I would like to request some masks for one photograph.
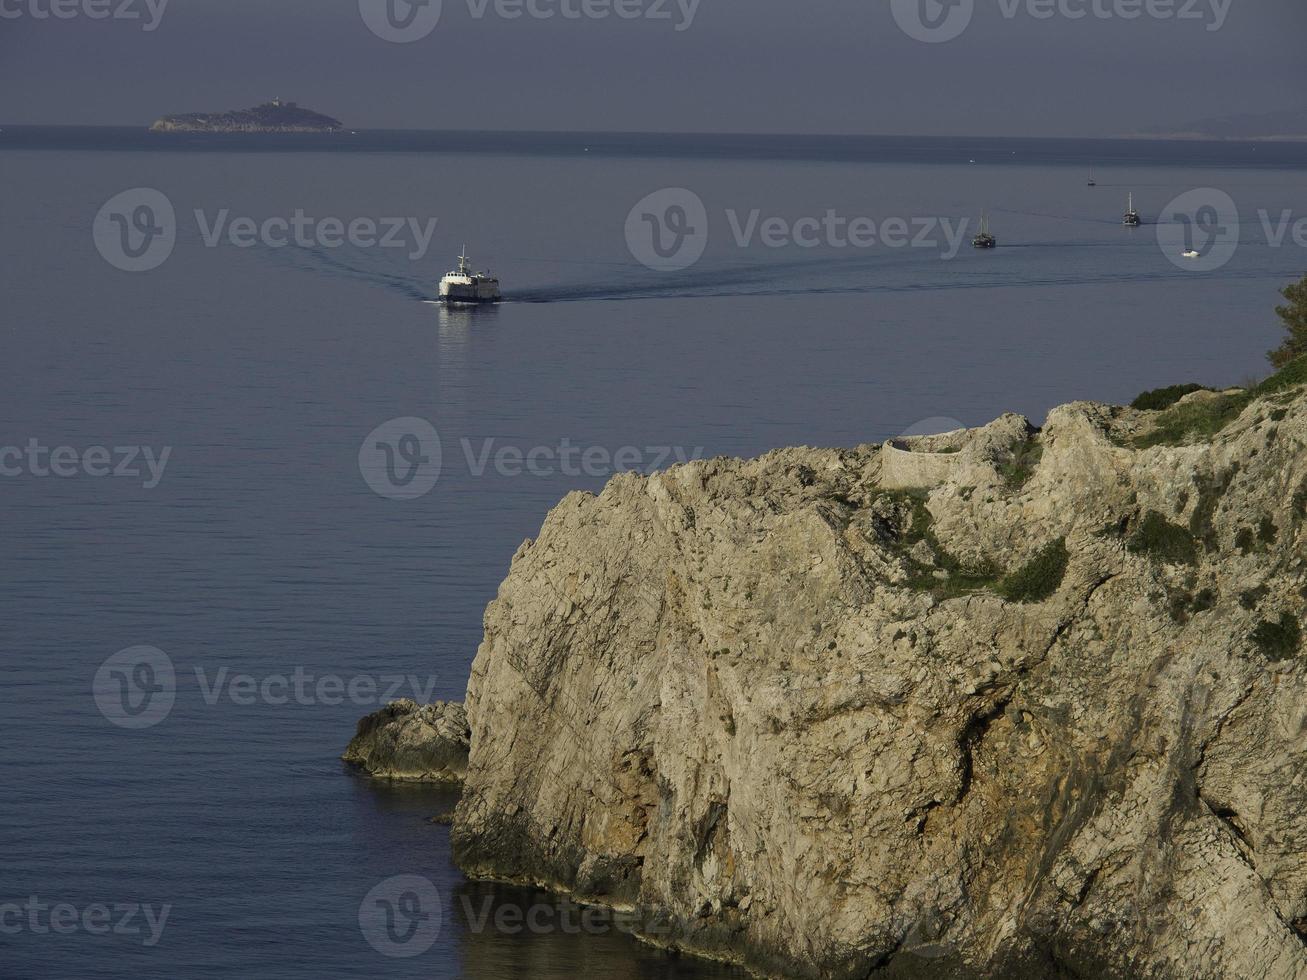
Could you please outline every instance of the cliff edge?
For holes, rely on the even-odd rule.
[[[529,882],[672,923],[651,940],[779,976],[845,978],[910,971],[912,976],[1307,978],[1307,658],[1302,654],[1300,617],[1307,602],[1307,400],[1301,364],[1251,392],[1198,392],[1157,413],[1082,402],[1054,409],[1039,432],[1014,415],[980,429],[893,444],[893,452],[953,455],[948,465],[915,465],[896,454],[893,488],[881,484],[884,448],[784,449],[755,460],[701,460],[648,477],[620,475],[599,495],[569,494],[519,552],[487,615],[465,702],[472,747],[453,833],[456,860],[471,875]],[[936,486],[903,487],[903,473],[935,474]]]

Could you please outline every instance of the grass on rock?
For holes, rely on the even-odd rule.
[[[1189,530],[1166,520],[1164,516],[1155,511],[1149,511],[1128,540],[1127,547],[1130,552],[1145,555],[1169,564],[1196,564],[1198,556],[1197,540]]]
[[[1047,545],[1021,568],[1006,577],[999,583],[997,590],[1002,597],[1012,602],[1026,603],[1043,601],[1056,593],[1064,578],[1070,559],[1064,538],[1059,538]]]

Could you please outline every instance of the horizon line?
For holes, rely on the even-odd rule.
[[[322,133],[155,133],[156,136],[257,135],[309,136],[378,133],[413,133],[463,135],[504,135],[626,137],[715,137],[825,139],[895,139],[1008,141],[1027,140],[1056,141],[1142,142],[1293,143],[1307,142],[1307,135],[1227,136],[1181,132],[1164,134],[1136,133],[1105,135],[993,135],[965,133],[946,134],[846,132],[842,133],[687,130],[503,129],[454,129],[423,127],[356,127],[342,126],[341,130]],[[148,125],[112,123],[20,123],[0,122],[0,129],[62,129],[151,131]]]

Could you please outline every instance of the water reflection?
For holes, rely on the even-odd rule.
[[[450,862],[449,829],[440,818],[454,809],[460,794],[458,786],[370,779],[350,767],[349,772],[361,813],[357,823],[368,839],[356,841],[356,852],[368,872],[354,889],[360,894],[392,873],[414,873],[430,878],[444,899],[445,923],[439,939],[422,960],[432,965],[425,975],[435,979],[452,975],[464,980],[570,980],[578,976],[594,976],[612,980],[742,980],[749,975],[743,971],[659,950],[635,939],[630,933],[637,924],[630,916],[582,906],[542,890],[489,882],[469,881]],[[657,934],[658,922],[639,922],[641,930]]]
[[[462,975],[473,980],[570,980],[578,976],[592,976],[615,980],[729,980],[741,980],[749,975],[741,970],[659,950],[633,938],[631,918],[600,909],[588,909],[544,891],[495,883],[467,882],[455,891],[451,920],[459,935]]]
[[[467,397],[471,387],[468,365],[471,346],[475,335],[494,328],[499,320],[499,308],[497,304],[453,305],[434,305],[437,317],[438,340],[437,344],[438,382],[444,411],[465,411],[469,403]]]

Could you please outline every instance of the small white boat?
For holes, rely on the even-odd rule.
[[[1195,250],[1191,249],[1182,253],[1182,256],[1188,259],[1196,259],[1201,258],[1201,253]]]
[[[470,266],[464,245],[457,269],[446,274],[440,282],[439,293],[441,302],[455,304],[495,303],[501,300],[499,280],[488,273],[473,272]]]
[[[1141,218],[1140,214],[1133,204],[1133,196],[1132,192],[1129,196],[1128,207],[1123,219],[1123,225],[1130,227],[1137,227],[1141,225]]]

